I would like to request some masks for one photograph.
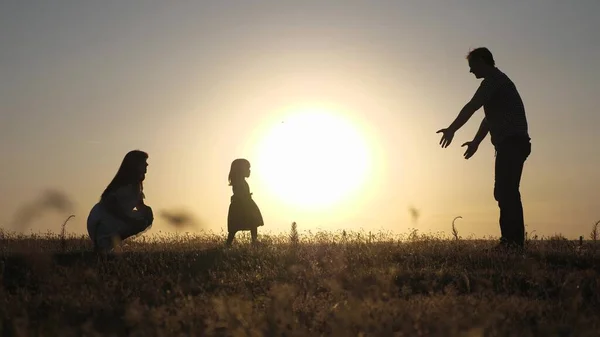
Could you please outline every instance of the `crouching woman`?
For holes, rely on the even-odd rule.
[[[153,213],[151,208],[144,204],[143,182],[147,171],[147,153],[135,149],[126,154],[116,175],[103,192],[100,200],[91,210],[87,220],[87,229],[95,251],[104,252],[110,251],[120,242],[130,237],[141,234],[150,228],[153,222]]]

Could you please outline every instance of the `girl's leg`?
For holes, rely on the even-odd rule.
[[[226,243],[227,246],[230,246],[232,243],[234,239],[236,232],[234,231],[235,232],[230,232],[228,233],[228,237]]]
[[[255,243],[257,242],[257,227],[251,229],[251,234],[252,242]]]

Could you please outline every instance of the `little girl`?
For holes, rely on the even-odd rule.
[[[245,179],[250,176],[250,164],[248,160],[244,159],[237,159],[232,162],[228,179],[233,191],[229,208],[227,221],[228,225],[228,236],[226,244],[230,247],[237,231],[246,230],[251,230],[252,243],[257,243],[257,228],[264,225],[262,215],[257,205],[252,198],[252,193],[250,193],[249,186]]]

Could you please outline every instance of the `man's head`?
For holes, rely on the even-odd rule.
[[[470,68],[470,72],[474,74],[476,78],[485,78],[489,73],[495,69],[495,62],[492,53],[488,49],[484,47],[480,47],[470,51],[466,58],[468,62]]]

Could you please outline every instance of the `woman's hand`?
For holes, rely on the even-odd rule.
[[[109,197],[103,201],[103,205],[106,211],[116,218],[126,223],[137,224],[137,219],[131,216],[136,214],[133,214],[125,212],[120,205],[117,200],[113,197]]]
[[[150,206],[146,206],[147,208],[147,219],[150,226],[153,223],[154,217],[152,208]]]
[[[144,220],[147,221],[148,225],[151,225],[153,222],[154,218],[153,211],[151,207],[144,204],[139,206],[138,207],[138,211]]]

